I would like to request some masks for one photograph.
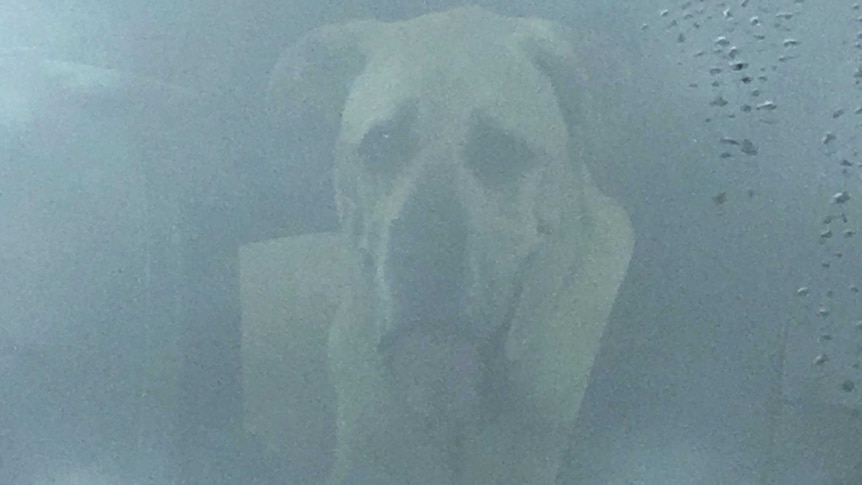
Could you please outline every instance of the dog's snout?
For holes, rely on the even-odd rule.
[[[399,325],[411,327],[415,325],[457,326],[462,302],[467,234],[467,223],[465,210],[454,192],[440,183],[423,185],[412,195],[391,227],[389,240],[386,273],[388,284],[394,297],[394,315]]]

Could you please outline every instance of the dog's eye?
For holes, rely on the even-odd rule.
[[[418,138],[414,129],[416,117],[416,105],[410,104],[401,108],[392,118],[378,124],[366,133],[359,147],[358,152],[368,170],[377,175],[388,175],[396,173],[406,162],[414,157],[418,144]]]
[[[516,183],[520,176],[537,165],[535,155],[526,142],[508,133],[480,117],[472,129],[467,143],[465,147],[465,155],[468,165],[483,184],[488,187],[495,188],[501,188]]]

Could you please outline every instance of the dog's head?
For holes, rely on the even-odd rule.
[[[577,259],[588,254],[582,246],[592,241],[585,233],[595,231],[593,185],[584,161],[592,118],[580,88],[587,82],[571,46],[548,21],[504,18],[480,9],[465,8],[397,23],[357,22],[315,30],[284,56],[274,73],[270,89],[271,103],[283,118],[314,112],[338,126],[334,157],[335,194],[341,227],[362,266],[362,285],[372,289],[374,316],[381,341],[420,327],[481,342],[512,321],[523,301],[524,287],[537,278],[549,281],[538,286],[551,293],[570,283]],[[539,270],[537,258],[545,261]]]

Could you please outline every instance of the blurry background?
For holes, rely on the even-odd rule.
[[[628,207],[636,227],[636,251],[597,364],[565,480],[569,483],[759,483],[773,470],[775,483],[860,483],[859,413],[862,409],[862,321],[859,189],[860,9],[851,2],[656,0],[626,2],[477,2],[504,14],[541,16],[599,33],[605,47],[586,53],[594,78],[604,81],[619,131],[608,145],[608,169],[597,178]],[[303,228],[331,229],[331,205],[309,205],[320,193],[293,195],[300,186],[326,192],[279,163],[306,149],[275,138],[262,118],[261,93],[269,71],[283,48],[317,25],[359,17],[402,19],[462,2],[359,1],[147,2],[0,0],[0,55],[13,56],[0,75],[0,483],[33,483],[35,472],[48,474],[43,480],[99,474],[134,483],[167,483],[180,472],[222,477],[222,482],[302,483],[330,461],[294,466],[255,448],[207,434],[205,427],[242,407],[241,396],[230,392],[240,365],[220,351],[239,344],[235,329],[215,327],[202,349],[182,343],[207,326],[179,328],[152,303],[178,293],[177,306],[208,299],[220,290],[190,283],[214,278],[153,283],[153,264],[168,275],[182,250],[157,254],[164,247],[209,247],[184,230],[189,219],[230,241],[243,239],[219,212],[184,214],[186,198],[216,208],[224,194],[266,194]],[[122,102],[100,110],[85,98],[71,101],[32,81],[33,59],[57,59],[130,72],[206,94],[191,114],[178,117],[174,101],[145,97],[146,116],[131,115]],[[206,398],[182,412],[195,439],[176,439],[176,411],[158,403],[195,404],[174,394],[215,396],[231,404],[214,409]],[[174,445],[185,460],[216,469],[230,459],[232,473],[176,471]],[[198,388],[179,377],[190,362],[198,366]],[[174,191],[160,196],[160,181],[171,182]],[[162,162],[155,170],[140,163],[155,158]],[[261,173],[271,185],[255,186]],[[213,449],[188,445],[203,440]],[[172,315],[195,313],[175,307]]]

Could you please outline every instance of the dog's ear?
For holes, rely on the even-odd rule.
[[[342,114],[354,80],[363,70],[366,64],[366,55],[363,49],[364,41],[372,29],[373,21],[357,21],[346,24],[321,27],[311,31],[284,52],[270,74],[265,96],[265,110],[269,112],[267,129],[271,134],[266,137],[267,167],[274,185],[274,193],[290,193],[290,200],[299,201],[304,213],[310,214],[309,220],[297,225],[317,231],[332,231],[338,228],[334,182],[335,148],[340,129]]]
[[[616,40],[588,30],[576,30],[544,19],[528,18],[519,22],[518,30],[521,46],[534,63],[547,77],[553,89],[570,135],[572,155],[588,167],[590,174],[604,193],[623,200],[625,195],[626,179],[633,170],[625,165],[631,160],[620,152],[619,142],[631,128],[625,125],[629,121],[628,108],[620,93],[635,80],[631,67],[626,64],[627,54],[624,47]]]
[[[634,232],[626,210],[612,197],[607,196],[591,177],[592,166],[609,162],[594,144],[601,142],[601,137],[620,136],[601,132],[610,126],[604,122],[600,106],[590,88],[593,84],[587,64],[577,53],[580,47],[554,23],[528,18],[520,23],[518,33],[522,47],[538,68],[547,75],[552,85],[569,132],[573,197],[571,205],[565,207],[561,227],[549,235],[535,255],[527,272],[506,345],[506,354],[513,363],[512,378],[532,396],[537,396],[534,411],[544,416],[553,416],[561,423],[571,424],[576,418],[607,321],[633,252]]]
[[[536,18],[527,18],[518,22],[517,36],[522,49],[531,58],[533,62],[549,79],[554,89],[562,114],[570,132],[570,137],[577,139],[589,119],[586,114],[590,112],[590,93],[586,90],[590,84],[590,79],[586,64],[575,50],[577,40],[574,32],[566,29],[556,23]]]
[[[360,74],[366,63],[366,56],[363,50],[363,40],[376,22],[372,21],[355,21],[342,25],[325,26],[312,31],[283,53],[270,75],[266,95],[268,108],[278,122],[301,120],[306,123],[309,116],[337,126],[353,80]]]

